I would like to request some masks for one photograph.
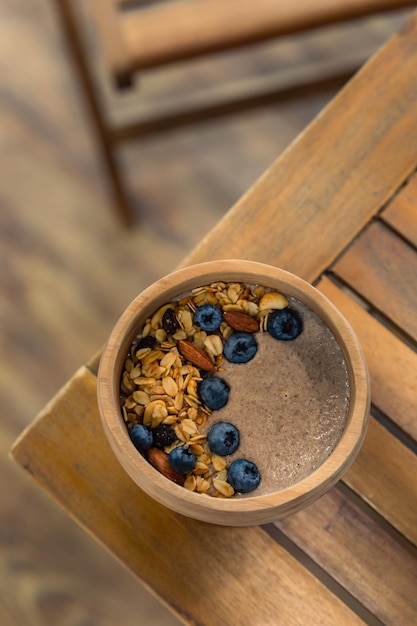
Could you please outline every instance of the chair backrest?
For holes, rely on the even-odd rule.
[[[129,84],[129,80],[134,72],[214,52],[243,46],[289,34],[376,13],[416,5],[414,0],[175,0],[153,3],[124,0],[92,0],[103,45],[103,51],[111,72],[119,85]]]

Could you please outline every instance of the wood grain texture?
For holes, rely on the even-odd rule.
[[[414,478],[417,473],[417,459],[414,453],[410,451],[372,417],[364,443],[352,467],[342,480],[376,510],[391,524],[417,546],[417,515],[415,505],[417,494],[417,483]],[[413,404],[415,400],[417,358],[415,353],[397,339],[328,279],[324,278],[319,282],[318,287],[339,309],[352,325],[359,337],[369,366],[371,378],[372,402],[409,433],[416,435],[415,422],[413,415]]]
[[[81,368],[29,431],[14,445],[13,456],[72,515],[183,619],[188,623],[216,626],[220,623],[241,623],[243,613],[246,623],[261,626],[268,624],[312,624],[362,623],[348,608],[310,574],[291,556],[259,528],[226,528],[195,521],[171,512],[144,494],[124,472],[109,448],[100,424],[96,395],[96,377],[85,368]]]
[[[403,343],[385,327],[373,318],[344,292],[333,284],[329,279],[323,279],[319,284],[319,288],[339,309],[347,318],[357,334],[365,354],[369,367],[371,379],[372,400],[374,404],[394,422],[417,441],[417,424],[415,418],[415,406],[417,383],[417,353]]]
[[[131,72],[131,66],[127,52],[125,41],[120,30],[117,25],[118,15],[118,11],[113,0],[92,0],[91,6],[96,27],[98,29],[104,61],[110,73],[116,81],[128,79]]]
[[[380,221],[372,223],[333,267],[333,271],[387,317],[415,340],[417,340],[417,251],[393,233]]]
[[[399,192],[383,212],[381,216],[383,220],[389,224],[395,229],[407,240],[417,248],[417,177],[415,174],[411,179]]]
[[[276,525],[282,530],[315,561],[325,565],[326,569],[373,613],[384,624],[394,626],[413,626],[417,617],[417,600],[415,592],[417,581],[417,559],[383,530],[352,502],[347,501],[338,490],[335,488],[308,509],[280,521]]]
[[[411,0],[345,0],[341,2],[337,0],[317,0],[313,3],[305,1],[289,3],[284,0],[257,0],[256,4],[250,0],[240,0],[237,8],[235,0],[199,0],[197,11],[193,0],[184,0],[176,2],[161,3],[141,10],[121,13],[118,25],[125,40],[129,59],[135,68],[141,69],[239,46],[245,45],[323,25],[395,8],[412,5]]]
[[[184,264],[216,258],[246,258],[261,261],[287,269],[313,282],[345,247],[347,241],[357,234],[371,216],[375,214],[413,170],[417,161],[417,144],[414,140],[417,127],[417,48],[415,44],[417,21],[415,16],[345,87],[326,109],[243,197],[205,238],[197,249],[185,259]],[[239,224],[239,236],[234,235]]]
[[[354,464],[343,478],[343,482],[356,492],[363,500],[367,502],[395,528],[417,546],[417,510],[415,504],[417,500],[417,456],[389,433],[385,427],[378,423],[376,419],[371,418],[369,423],[367,436]]]

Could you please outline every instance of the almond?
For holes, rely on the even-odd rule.
[[[157,448],[150,448],[147,453],[148,459],[151,464],[163,475],[170,480],[174,482],[183,486],[185,481],[185,475],[179,473],[173,470],[170,465],[169,462],[168,454]]]
[[[222,314],[225,320],[234,330],[242,332],[246,332],[250,333],[255,332],[259,329],[259,324],[258,320],[245,313],[236,311],[226,311]]]
[[[201,349],[194,344],[189,341],[185,340],[180,340],[178,343],[178,347],[180,354],[194,365],[201,369],[205,371],[209,371],[213,373],[217,370],[216,369],[213,363],[207,354]]]

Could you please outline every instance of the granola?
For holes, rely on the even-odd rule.
[[[221,372],[224,357],[223,350],[225,342],[237,330],[250,332],[265,331],[268,316],[273,309],[289,306],[285,296],[259,286],[235,282],[217,282],[199,287],[178,300],[163,305],[148,318],[133,341],[125,360],[120,384],[121,410],[128,430],[140,423],[152,431],[164,425],[173,429],[176,438],[157,453],[143,453],[165,476],[174,480],[165,467],[169,458],[162,458],[160,453],[167,455],[175,448],[184,446],[195,455],[195,466],[179,482],[188,490],[220,498],[229,498],[236,492],[228,481],[227,460],[211,451],[207,441],[206,426],[213,411],[199,398],[198,385],[208,373]],[[218,328],[212,331],[200,327],[194,321],[195,311],[205,305],[212,305],[222,310],[222,320]]]

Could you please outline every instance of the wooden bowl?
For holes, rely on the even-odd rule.
[[[315,288],[298,277],[277,268],[245,260],[221,260],[187,267],[164,277],[145,290],[130,304],[115,326],[102,355],[98,377],[98,399],[103,428],[115,455],[129,476],[149,495],[160,503],[179,513],[202,521],[231,526],[246,526],[267,523],[297,511],[313,502],[337,482],[351,465],[360,448],[365,435],[369,415],[370,397],[369,375],[360,344],[352,329],[340,312]],[[221,498],[190,491],[167,478],[151,465],[132,443],[120,407],[120,380],[127,353],[135,336],[150,316],[162,306],[199,287],[212,284],[217,281],[246,283],[261,285],[294,298],[314,312],[330,330],[340,349],[346,366],[349,393],[347,416],[342,434],[330,455],[312,472],[286,487],[275,486],[267,493],[253,491],[247,494],[236,494],[229,498]]]

